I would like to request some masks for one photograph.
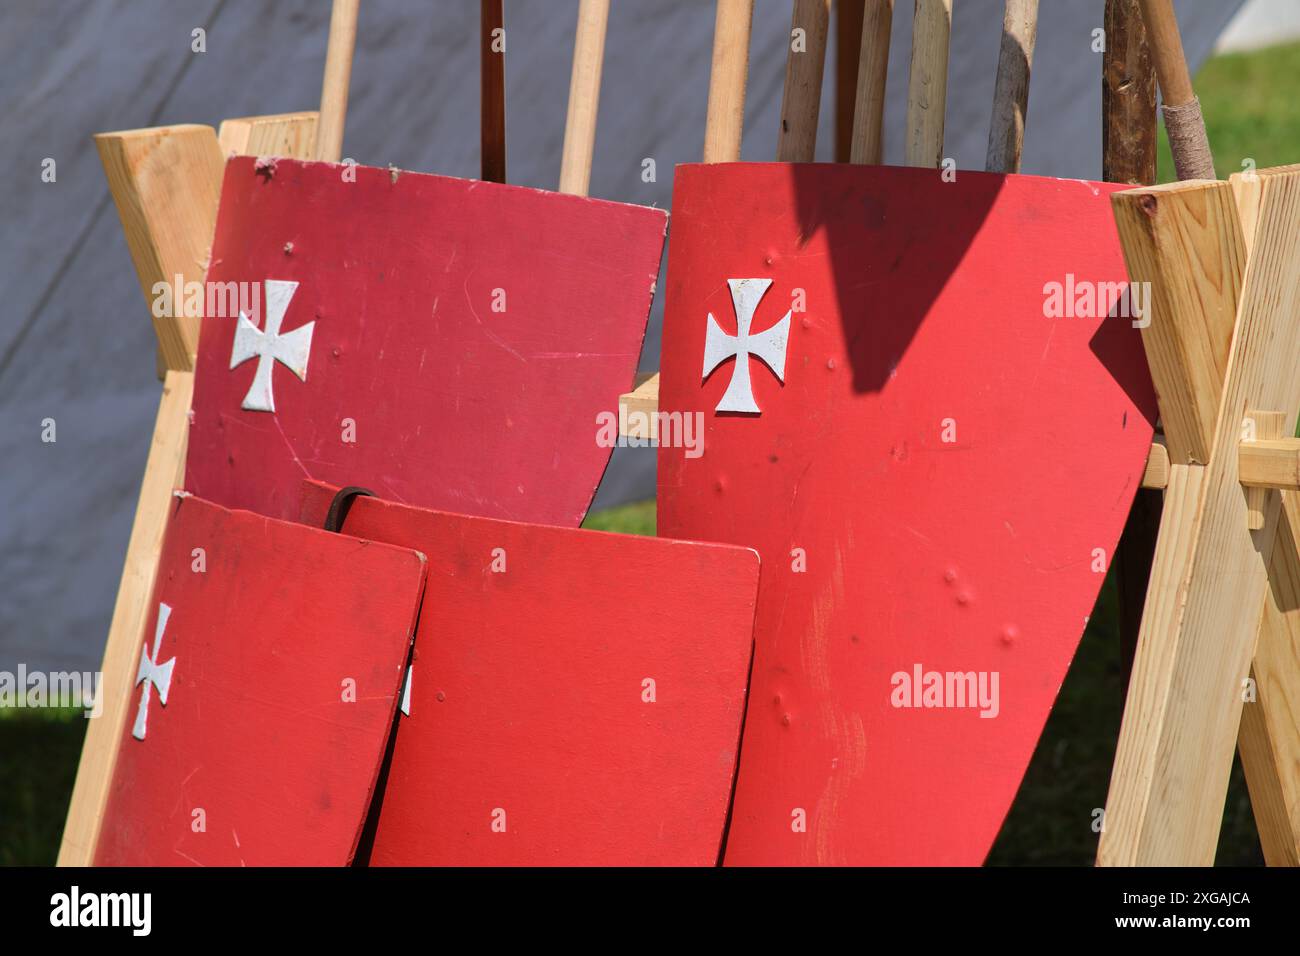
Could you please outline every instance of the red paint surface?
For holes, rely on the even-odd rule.
[[[144,741],[131,736],[142,688],[134,688],[96,854],[98,865],[344,865],[353,857],[390,731],[425,576],[423,560],[415,553],[269,519],[188,497],[174,501],[146,633],[151,657],[159,601],[172,606],[157,662],[175,659],[167,706],[153,693]],[[206,551],[206,572],[192,571],[195,547]],[[343,679],[355,680],[355,702],[343,701]],[[204,811],[205,832],[195,832],[197,808]]]
[[[727,864],[980,864],[1004,820],[1103,581],[1091,567],[1096,547],[1110,560],[1144,467],[1156,408],[1138,332],[1127,319],[1045,318],[1043,285],[1056,280],[1127,281],[1109,204],[1110,185],[963,172],[950,184],[930,170],[744,164],[677,168],[661,381],[661,410],[704,412],[704,455],[694,460],[669,447],[659,451],[659,532],[666,535],[749,545],[763,556],[754,671],[726,859]],[[726,280],[769,276],[775,282],[757,309],[751,332],[763,332],[789,311],[796,288],[806,290],[806,311],[793,315],[784,386],[758,360],[749,360],[760,416],[715,414],[735,362],[729,359],[701,385],[707,314],[731,334],[737,328]],[[978,708],[895,708],[893,676],[919,664],[927,671],[999,673],[999,716],[981,719]],[[942,442],[943,420],[955,420],[956,442]],[[804,549],[806,572],[794,572],[794,548]],[[796,832],[797,811],[806,814],[806,832]]]
[[[236,157],[227,166],[208,281],[262,283],[266,278],[300,282],[280,331],[316,322],[305,383],[280,364],[272,371],[276,413],[241,409],[258,362],[230,369],[235,317],[203,320],[186,478],[188,490],[226,505],[286,518],[294,516],[303,477],[365,486],[389,499],[469,513],[569,525],[580,524],[612,452],[596,443],[598,412],[617,412],[617,398],[633,381],[662,250],[666,213],[658,210],[501,185],[404,172],[393,182],[389,170],[355,166],[355,182],[343,181],[344,167],[279,159],[271,175],[256,172],[253,158]],[[355,421],[355,443],[343,441],[344,419]],[[496,290],[503,290],[505,312],[493,311]]]
[[[363,497],[351,505],[343,533],[417,548],[429,556],[429,581],[415,645],[410,717],[400,717],[371,860],[376,865],[716,865],[732,786],[751,652],[758,559],[749,549],[514,523],[412,508]],[[303,520],[313,520],[328,507],[329,491],[310,487]],[[643,701],[643,680],[655,681],[655,702]],[[497,810],[504,811],[504,833],[492,829]],[[506,570],[491,570],[499,554]]]

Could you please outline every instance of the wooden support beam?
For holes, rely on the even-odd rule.
[[[1165,489],[1169,483],[1170,469],[1170,461],[1167,448],[1162,442],[1154,442],[1151,448],[1140,487],[1147,489]]]
[[[1153,282],[1151,324],[1144,332],[1144,341],[1170,322],[1184,326],[1180,349],[1148,349],[1174,463],[1149,597],[1118,748],[1097,862],[1110,865],[1205,865],[1212,864],[1262,604],[1266,595],[1277,521],[1277,501],[1266,507],[1264,529],[1247,530],[1237,451],[1244,417],[1251,408],[1287,408],[1290,431],[1300,404],[1300,324],[1293,319],[1300,304],[1300,235],[1292,228],[1300,212],[1300,166],[1261,171],[1257,237],[1244,283],[1234,275],[1245,255],[1237,215],[1207,214],[1197,224],[1157,215],[1168,197],[1183,197],[1185,207],[1214,211],[1218,183],[1183,184],[1177,192],[1163,186],[1116,195],[1114,202],[1132,280]],[[1209,358],[1213,349],[1187,328],[1206,338],[1226,288],[1241,288],[1218,417],[1210,430],[1206,465],[1180,464],[1173,447],[1194,448],[1205,421],[1179,405],[1159,383],[1208,381],[1210,370],[1186,366]],[[1136,201],[1152,222],[1181,227],[1157,256],[1136,248],[1153,237],[1153,231],[1125,229],[1121,206]],[[1202,290],[1181,314],[1165,311],[1173,297],[1161,284]],[[1222,262],[1212,270],[1205,250],[1221,250]],[[1193,390],[1188,405],[1205,400]],[[1193,204],[1197,191],[1206,201]],[[1164,272],[1148,267],[1163,262]]]
[[[209,126],[181,125],[98,134],[94,137],[145,300],[153,314],[157,282],[171,285],[179,274],[185,282],[204,278],[215,224],[224,159],[214,130]],[[192,371],[198,342],[199,317],[179,315],[153,316],[161,357],[166,369]]]
[[[860,50],[867,0],[836,0],[834,5],[836,45],[835,68],[835,90],[834,161],[840,163],[850,162],[855,109]]]
[[[1279,520],[1269,567],[1269,583],[1260,620],[1258,642],[1251,674],[1255,693],[1243,703],[1238,745],[1260,841],[1268,866],[1300,866],[1300,639],[1300,494],[1283,492],[1283,513]]]
[[[167,372],[103,659],[98,702],[102,709],[100,716],[88,722],[76,779],[58,857],[59,866],[91,865],[117,754],[117,746],[126,722],[138,663],[142,630],[146,619],[173,490],[182,485],[188,434],[188,418],[193,390],[193,372],[174,370]]]
[[[1300,438],[1272,438],[1262,437],[1251,441],[1243,441],[1239,446],[1239,473],[1241,484],[1254,489],[1271,489],[1300,490]],[[1280,434],[1284,426],[1284,416],[1277,412],[1268,414],[1275,417],[1266,431],[1263,424],[1259,425],[1259,435]]]
[[[1130,278],[1150,283],[1150,325],[1141,332],[1160,404],[1171,461],[1177,464],[1208,462],[1247,253],[1232,187],[1227,183],[1186,182],[1115,193],[1112,202]]]
[[[310,155],[316,133],[319,114],[315,110],[302,112],[228,119],[222,122],[217,135],[223,157],[236,155],[303,157]]]

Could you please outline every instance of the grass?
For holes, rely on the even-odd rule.
[[[989,857],[990,864],[1090,864],[1095,853],[1094,810],[1104,804],[1123,700],[1114,582],[1107,581],[1010,813]],[[0,710],[0,852],[0,865],[54,863],[86,725],[78,710]],[[1258,169],[1300,161],[1300,97],[1293,91],[1294,78],[1300,75],[1300,44],[1214,57],[1195,78],[1220,178],[1241,170],[1248,157]],[[1227,865],[1260,864],[1262,857],[1239,765],[1233,771],[1219,847],[1218,862]],[[655,534],[655,503],[641,502],[589,515],[583,526],[599,530],[648,535]],[[1160,128],[1159,161],[1162,180],[1174,178],[1164,127]]]

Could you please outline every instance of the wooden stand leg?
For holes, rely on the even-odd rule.
[[[182,484],[188,432],[187,419],[193,391],[193,372],[168,371],[165,380],[104,656],[99,687],[100,716],[89,721],[58,860],[59,865],[90,865],[98,836],[100,820],[116,756],[116,746],[125,721],[138,660],[141,636],[147,614],[173,490]]]
[[[181,126],[101,134],[96,140],[146,301],[153,304],[155,283],[203,281],[214,230],[226,147],[232,152],[306,156],[314,140],[315,112],[230,120],[222,128],[224,145],[210,126]],[[182,486],[199,318],[171,315],[154,318],[160,356],[166,363],[162,396],[105,651],[99,687],[101,715],[89,723],[59,854],[58,865],[88,865],[93,862],[100,822],[134,683],[142,637],[173,489]]]
[[[1300,324],[1294,320],[1300,301],[1300,238],[1291,227],[1300,213],[1300,168],[1290,167],[1259,172],[1259,204],[1250,272],[1244,270],[1246,246],[1230,185],[1216,182],[1190,182],[1117,194],[1113,205],[1132,280],[1151,282],[1151,325],[1142,332],[1161,404],[1173,466],[1147,606],[1113,773],[1098,863],[1116,865],[1205,865],[1212,864],[1262,604],[1265,598],[1278,514],[1276,496],[1266,505],[1264,528],[1248,530],[1246,496],[1239,482],[1238,451],[1243,419],[1252,408],[1286,410],[1289,430],[1300,407]],[[1226,365],[1219,366],[1222,313],[1237,300]]]

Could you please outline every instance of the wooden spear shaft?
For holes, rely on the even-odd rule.
[[[985,168],[989,172],[1018,173],[1020,169],[1030,81],[1038,18],[1038,0],[1006,0]]]
[[[860,45],[850,162],[857,164],[881,164],[883,156],[883,118],[894,0],[868,0],[864,13]]]
[[[502,183],[506,181],[505,80],[505,44],[503,0],[481,0],[480,41],[481,75],[481,180]]]
[[[1171,150],[1178,179],[1215,179],[1216,175],[1199,101],[1195,96],[1171,0],[1139,0],[1163,101],[1161,110],[1169,137]]]
[[[609,0],[580,0],[559,186],[560,192],[584,196],[588,194],[593,157],[603,57],[609,10]]]
[[[342,156],[343,135],[356,34],[359,0],[334,0],[331,17],[314,156],[318,161],[339,162]]]

